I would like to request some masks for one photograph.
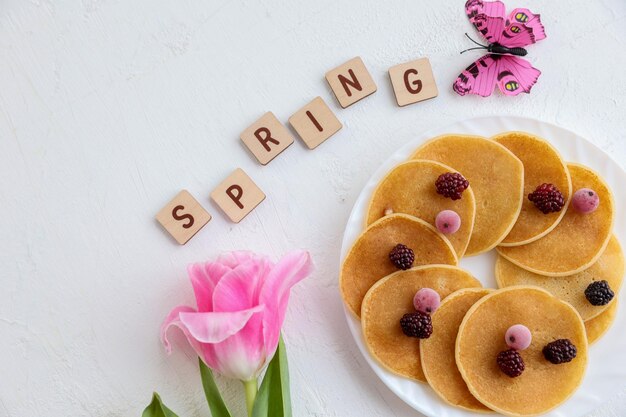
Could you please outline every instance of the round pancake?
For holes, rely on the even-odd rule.
[[[431,288],[437,292],[442,299],[458,289],[472,287],[480,287],[481,283],[468,272],[453,266],[441,265],[428,265],[394,273],[377,282],[368,292],[363,301],[361,320],[362,328],[365,341],[372,356],[388,370],[399,375],[426,383],[419,356],[419,338],[405,336],[400,325],[400,320],[404,314],[414,312],[413,299],[417,291],[422,288]]]
[[[534,285],[545,289],[555,296],[572,305],[585,321],[594,318],[607,309],[615,300],[604,306],[595,306],[589,303],[585,296],[584,291],[593,281],[606,280],[613,291],[618,294],[622,284],[624,275],[624,256],[619,243],[615,236],[612,236],[605,250],[598,260],[590,267],[583,271],[572,275],[560,277],[547,277],[530,272],[515,265],[501,256],[496,260],[495,274],[497,283],[500,288],[517,285]]]
[[[474,195],[471,186],[465,190],[461,199],[454,201],[439,195],[436,191],[435,183],[439,175],[449,172],[456,172],[451,168],[435,161],[417,160],[400,164],[390,171],[380,182],[374,192],[370,201],[366,218],[366,225],[370,224],[384,216],[385,210],[390,209],[397,213],[406,213],[422,219],[435,226],[435,219],[438,213],[443,210],[452,210],[459,214],[461,221],[461,226],[456,233],[445,235],[454,248],[458,258],[462,257],[468,245],[474,222],[475,202]]]
[[[459,370],[471,393],[486,406],[505,415],[528,416],[544,413],[564,402],[582,382],[587,363],[587,340],[583,321],[572,306],[560,300],[541,288],[529,286],[517,286],[498,290],[484,297],[472,306],[461,323],[456,345],[456,360]],[[496,360],[498,352],[508,349],[504,339],[505,332],[510,326],[519,323],[524,324],[532,332],[532,344],[521,353],[526,369],[520,377],[510,378],[499,369]],[[547,343],[562,338],[568,339],[577,347],[577,357],[570,362],[556,365],[546,360],[541,351]]]
[[[420,340],[420,353],[422,368],[427,381],[433,390],[445,401],[454,406],[477,412],[491,412],[491,410],[477,400],[470,392],[457,367],[455,359],[455,347],[459,326],[470,307],[485,295],[489,294],[493,290],[478,288],[467,288],[456,291],[444,299],[440,306],[432,315],[433,333],[429,339]]]
[[[505,147],[491,140],[476,136],[454,135],[445,135],[430,140],[416,150],[410,159],[428,159],[443,163],[459,171],[469,182],[473,190],[476,201],[476,211],[473,231],[465,255],[469,256],[488,251],[497,245],[507,236],[517,219],[522,205],[524,168],[522,162]]]
[[[617,313],[618,301],[614,300],[604,312],[590,320],[584,322],[585,327],[589,344],[592,344],[599,340],[606,332],[610,328],[614,321]]]
[[[562,193],[565,201],[565,208],[569,203],[572,193],[571,179],[567,168],[556,149],[543,139],[524,132],[506,132],[491,138],[506,147],[521,160],[524,166],[524,196],[520,214],[515,224],[509,233],[499,245],[504,246],[516,246],[529,243],[542,237],[556,227],[565,214],[566,210],[558,212],[546,214],[537,209],[527,196],[534,191],[536,187],[544,183],[550,183],[556,186]]]
[[[339,277],[341,294],[346,305],[356,316],[360,317],[362,300],[369,289],[378,280],[399,270],[389,259],[389,253],[397,243],[402,243],[414,250],[415,254],[414,266],[430,264],[443,264],[456,265],[458,261],[455,252],[448,240],[432,226],[419,218],[403,214],[392,214],[377,221],[368,227],[357,239],[348,253],[343,263]]]
[[[573,189],[575,191],[581,188],[590,188],[596,191],[600,199],[600,205],[594,212],[587,214],[582,214],[573,209],[570,201],[566,214],[558,225],[549,233],[540,239],[525,245],[512,247],[497,247],[498,252],[510,261],[523,268],[541,275],[552,276],[562,276],[575,274],[591,266],[601,255],[609,240],[614,219],[614,204],[612,195],[608,187],[598,174],[586,167],[578,164],[568,163]]]

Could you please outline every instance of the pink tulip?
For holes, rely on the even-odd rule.
[[[161,328],[161,339],[168,353],[172,350],[166,334],[170,326],[176,326],[182,330],[190,344],[207,366],[225,376],[245,381],[255,380],[276,351],[287,306],[291,287],[309,275],[312,270],[310,255],[304,251],[293,251],[284,256],[277,264],[273,264],[269,258],[252,253],[240,251],[223,254],[214,262],[190,264],[188,269],[198,308],[179,306],[170,311]]]

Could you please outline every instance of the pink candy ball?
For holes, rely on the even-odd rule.
[[[450,210],[443,210],[436,216],[435,223],[436,226],[439,231],[444,234],[451,234],[456,232],[460,228],[461,222],[460,216],[454,211]]]
[[[517,350],[522,350],[526,349],[530,345],[532,340],[532,336],[530,331],[525,325],[517,324],[512,326],[506,331],[505,338],[506,344],[511,348]]]
[[[594,211],[598,208],[600,201],[599,197],[596,192],[588,188],[582,188],[575,192],[572,198],[572,205],[576,211],[585,214],[590,213]]]
[[[434,312],[439,306],[441,301],[439,294],[431,288],[423,288],[418,290],[414,297],[413,302],[415,309],[418,311],[429,314]]]

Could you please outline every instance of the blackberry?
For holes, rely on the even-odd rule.
[[[541,211],[545,214],[561,211],[565,202],[562,194],[554,184],[543,183],[535,189],[536,190],[528,195],[528,199]]]
[[[463,191],[468,188],[470,182],[459,173],[446,172],[448,173],[441,174],[437,179],[435,183],[437,193],[453,200],[461,199]]]
[[[415,259],[415,255],[412,249],[403,244],[398,244],[389,252],[389,258],[394,265],[398,268],[404,270],[411,268]]]
[[[400,325],[404,334],[410,337],[416,337],[421,339],[425,339],[430,337],[433,331],[431,318],[429,314],[417,311],[413,313],[408,313],[403,316],[400,321]]]
[[[542,351],[545,358],[549,361],[554,364],[558,364],[570,362],[572,360],[576,357],[577,351],[576,347],[573,345],[569,339],[559,339],[550,343],[549,343],[544,347]]]
[[[497,363],[501,371],[511,378],[520,376],[525,369],[525,365],[522,356],[514,349],[507,349],[509,350],[501,351],[497,356]]]
[[[602,306],[608,304],[614,297],[614,293],[606,280],[592,282],[585,290],[585,296],[589,302],[591,304],[595,306]]]

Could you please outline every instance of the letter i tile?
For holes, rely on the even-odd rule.
[[[211,192],[210,197],[230,219],[233,223],[238,223],[263,201],[266,197],[263,192],[241,168],[237,168],[221,183]]]
[[[342,128],[342,124],[321,97],[317,97],[306,105],[289,118],[289,122],[309,149],[314,149]]]

